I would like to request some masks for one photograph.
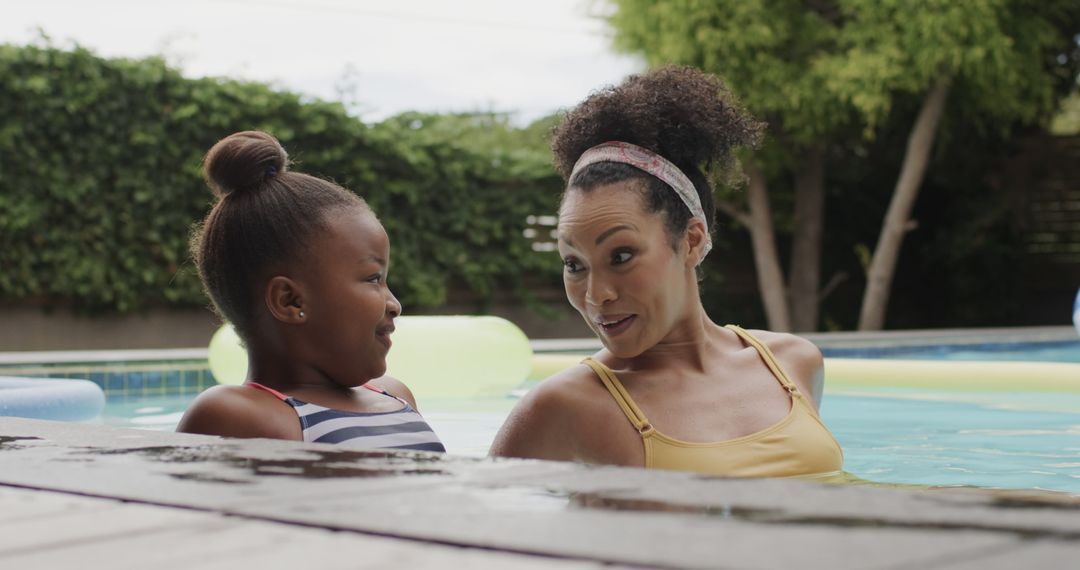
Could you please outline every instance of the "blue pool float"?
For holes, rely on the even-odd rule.
[[[26,378],[0,376],[0,416],[6,416],[67,421],[77,421],[95,418],[101,413],[105,404],[105,396],[102,388],[93,382],[85,380]]]
[[[1078,334],[1080,334],[1080,290],[1078,290],[1076,298],[1074,302],[1073,313],[1073,321],[1074,325],[1077,330]]]

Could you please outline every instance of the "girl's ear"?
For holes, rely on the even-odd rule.
[[[278,275],[271,278],[265,289],[264,302],[271,315],[280,322],[292,324],[301,324],[307,319],[303,309],[304,297],[302,285],[287,277]]]
[[[690,218],[684,240],[687,248],[686,262],[687,266],[692,269],[697,267],[703,258],[705,253],[704,248],[706,242],[707,232],[705,224],[699,219],[695,218]]]

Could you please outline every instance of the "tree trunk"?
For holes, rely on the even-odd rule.
[[[793,243],[789,276],[789,291],[791,322],[794,331],[813,331],[817,329],[820,301],[820,275],[824,219],[825,190],[824,186],[825,168],[825,146],[819,144],[805,149],[800,157],[795,180],[795,205]]]
[[[879,330],[883,328],[895,269],[903,239],[910,226],[909,217],[923,180],[949,89],[949,78],[940,78],[925,98],[909,138],[899,177],[883,223],[881,233],[869,267],[867,287],[864,294],[858,326],[858,330]]]
[[[790,316],[785,293],[784,279],[780,267],[776,246],[765,178],[757,166],[748,161],[746,169],[749,178],[748,197],[750,216],[749,228],[751,233],[758,285],[763,301],[769,328],[775,331],[787,332],[791,330]]]

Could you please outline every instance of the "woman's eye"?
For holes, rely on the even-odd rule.
[[[582,268],[576,260],[572,259],[564,259],[563,262],[565,270],[569,273],[575,273],[581,270]]]
[[[625,263],[629,261],[634,255],[629,251],[619,251],[612,254],[612,264],[616,265]]]

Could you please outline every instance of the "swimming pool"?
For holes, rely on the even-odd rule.
[[[955,392],[884,387],[827,387],[821,415],[845,449],[845,470],[872,481],[926,485],[969,485],[989,487],[1054,489],[1080,494],[1080,387],[1075,393],[1007,392]],[[158,362],[150,373],[139,373],[132,364],[124,374],[105,374],[105,387],[111,396],[103,416],[96,421],[107,425],[172,430],[193,396],[207,383],[198,363],[187,362],[180,375],[159,369],[168,365]],[[1067,340],[1035,343],[990,343],[947,346],[890,346],[824,349],[827,355],[887,358],[951,360],[1054,360],[1060,362],[1080,362],[1080,341]],[[516,401],[512,396],[482,400],[421,400],[422,410],[452,453],[477,456],[484,455],[497,429]]]
[[[986,487],[1050,489],[1080,494],[1080,413],[1003,408],[998,405],[928,400],[924,394],[895,393],[876,395],[825,394],[821,415],[845,450],[845,471],[872,481],[929,485],[970,485]],[[485,455],[493,437],[517,399],[507,398],[475,401],[430,401],[422,404],[424,414],[452,453],[476,456]],[[189,396],[152,397],[142,401],[110,402],[100,422],[108,425],[172,430],[189,401]]]
[[[1080,339],[1045,342],[1010,342],[950,345],[945,344],[930,346],[923,345],[911,346],[851,347],[823,348],[826,357],[852,358],[879,358],[925,360],[970,361],[1028,361],[1080,363]]]

